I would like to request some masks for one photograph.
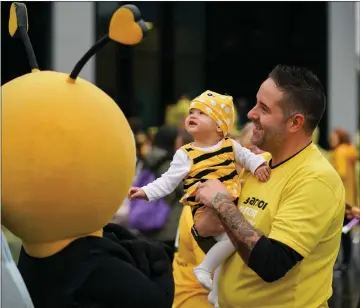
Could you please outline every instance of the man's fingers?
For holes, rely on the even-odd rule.
[[[200,194],[198,191],[195,196],[195,200],[196,202],[200,202]]]
[[[206,182],[202,183],[201,183],[197,185],[197,189],[201,189],[201,188],[205,187]]]

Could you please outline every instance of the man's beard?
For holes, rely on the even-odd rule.
[[[257,138],[255,140],[253,136],[251,139],[252,143],[262,151],[271,152],[272,149],[277,148],[282,145],[283,141],[283,127],[279,128],[274,131],[268,131],[263,128],[262,127],[261,135]]]

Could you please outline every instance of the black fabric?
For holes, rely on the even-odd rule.
[[[193,159],[193,163],[194,165],[204,160],[206,160],[213,157],[220,155],[220,154],[233,152],[233,148],[232,146],[228,146],[220,149],[214,152],[210,152],[205,154],[203,154]]]
[[[202,251],[206,254],[217,242],[214,238],[215,237],[201,237],[198,233],[194,226],[192,226],[191,231],[193,237]]]
[[[302,149],[300,150],[296,153],[283,161],[275,165],[272,165],[272,157],[269,162],[269,167],[272,169],[274,169],[280,166],[294,157],[300,153],[313,143],[312,141]]]
[[[351,233],[349,232],[345,234],[343,232],[341,235],[341,239],[342,259],[342,264],[347,265],[349,265],[351,260],[352,250],[352,242]],[[344,218],[343,224],[344,226],[348,224],[351,221],[345,217]]]
[[[36,308],[70,308],[74,307],[89,308],[113,308],[117,307],[128,308],[144,308],[148,307],[169,308],[173,305],[174,285],[171,264],[168,256],[161,244],[153,243],[139,239],[123,228],[113,225],[108,225],[104,230],[104,238],[90,236],[79,239],[73,242],[60,252],[52,256],[40,259],[31,257],[22,248],[19,261],[19,268]]]
[[[248,266],[254,271],[266,282],[273,282],[281,278],[293,267],[304,258],[301,255],[291,248],[284,244],[272,239],[262,236],[259,240],[254,247],[252,251],[248,262]]]
[[[171,262],[172,263],[174,258],[175,248],[175,240],[169,240],[167,241],[161,241],[160,243],[166,251]]]

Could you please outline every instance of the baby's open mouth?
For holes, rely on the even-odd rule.
[[[191,120],[189,121],[189,125],[197,125],[197,123],[195,121]]]

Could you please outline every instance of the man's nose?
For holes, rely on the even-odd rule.
[[[250,120],[254,120],[258,119],[258,115],[254,109],[253,107],[248,113],[247,116]]]

